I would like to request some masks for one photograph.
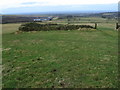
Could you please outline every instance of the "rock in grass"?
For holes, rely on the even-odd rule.
[[[38,60],[43,60],[45,58],[40,57],[38,58],[36,59]]]
[[[58,70],[54,69],[50,72],[54,72],[53,73],[57,71]]]

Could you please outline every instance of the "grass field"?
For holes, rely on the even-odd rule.
[[[118,47],[118,42],[117,31],[114,30],[115,26],[115,23],[107,23],[103,22],[105,23],[99,23],[98,29],[93,31],[80,31],[76,30],[72,31],[49,31],[31,32],[17,33],[19,34],[12,33],[16,31],[17,31],[18,28],[20,24],[4,24],[3,27],[3,81],[3,87],[6,88],[52,88],[50,87],[59,88],[116,88],[118,83],[117,81],[118,69],[118,61],[117,57]]]

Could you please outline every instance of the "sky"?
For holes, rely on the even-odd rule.
[[[118,4],[119,0],[0,0],[0,13],[4,14],[21,13],[30,13],[34,12],[32,13],[39,12],[37,13],[42,12],[55,12],[59,11],[63,12],[70,11],[93,11],[91,10],[96,11],[117,11],[118,7]]]

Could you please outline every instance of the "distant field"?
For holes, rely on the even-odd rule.
[[[8,33],[12,33],[18,30],[18,29],[21,24],[22,23],[14,24],[16,23],[12,24],[3,24],[2,27],[2,33],[4,34]]]
[[[97,17],[82,17],[80,18],[76,18],[70,19],[70,23],[74,23],[72,24],[76,23],[78,24],[85,23],[96,23],[94,22],[99,23],[116,23],[116,20],[112,19],[103,18]],[[53,22],[64,23],[68,23],[68,20],[66,19],[56,19],[54,20],[53,21]]]
[[[115,88],[119,86],[117,86],[118,64],[117,58],[118,46],[118,32],[114,30],[116,24],[112,21],[108,23],[104,22],[98,23],[98,30],[90,31],[80,31],[76,30],[72,31],[50,31],[30,32],[26,32],[17,34],[13,33],[13,32],[17,31],[20,24],[4,24],[3,27],[3,82],[3,87],[6,88],[42,88],[54,88],[66,88],[64,87],[71,88]]]

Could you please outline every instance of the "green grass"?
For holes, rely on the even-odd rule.
[[[116,88],[117,86],[117,76],[118,70],[117,65],[117,58],[118,44],[117,31],[114,30],[114,24],[105,23],[99,25],[99,29],[95,31],[77,31],[79,30],[71,31],[48,31],[32,32],[28,32],[16,34],[13,33],[19,25],[20,24],[5,24],[3,30],[3,83],[3,87],[6,88],[26,88],[30,87],[35,88],[50,88],[52,87],[61,88],[65,87],[70,88],[91,88],[89,87],[98,88]]]

